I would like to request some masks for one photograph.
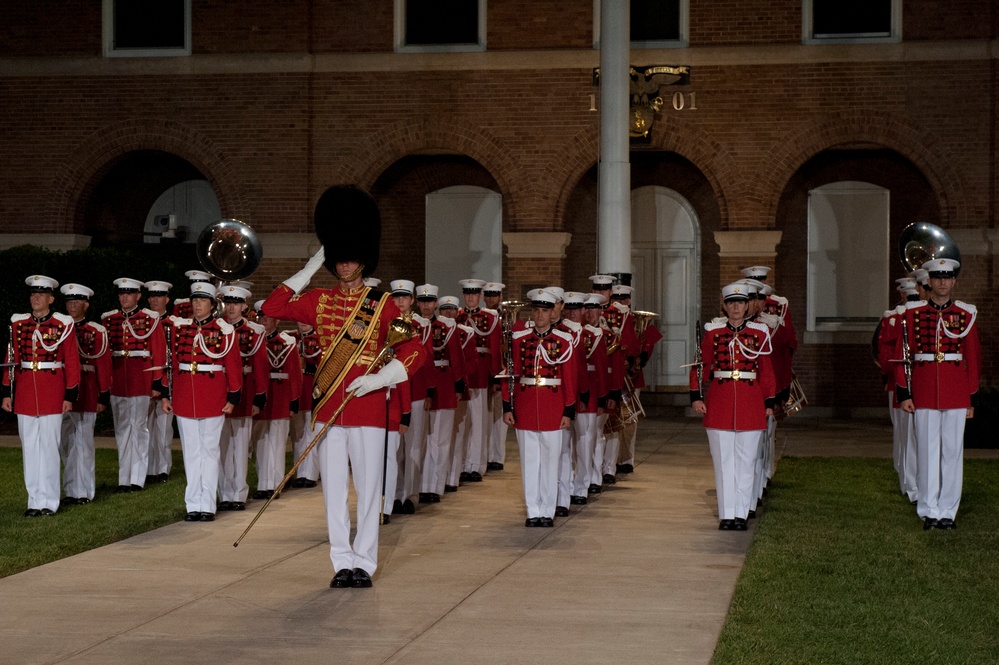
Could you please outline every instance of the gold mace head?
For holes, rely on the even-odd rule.
[[[402,318],[393,318],[390,323],[386,339],[386,346],[391,347],[410,339],[414,335],[414,330],[411,323]]]

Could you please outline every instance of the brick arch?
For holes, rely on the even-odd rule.
[[[140,150],[159,150],[185,159],[201,172],[215,191],[223,217],[235,217],[249,222],[252,215],[244,195],[237,183],[242,182],[236,166],[215,143],[194,129],[180,123],[163,119],[131,119],[103,127],[87,137],[70,152],[63,167],[53,180],[48,214],[50,219],[59,220],[60,229],[72,233],[81,222],[85,205],[90,195],[101,179],[120,159],[129,153]]]
[[[333,183],[353,183],[370,190],[380,176],[394,163],[403,157],[433,149],[441,149],[462,154],[475,160],[494,178],[504,198],[505,208],[510,218],[516,218],[515,206],[519,196],[517,171],[513,151],[488,130],[438,121],[417,125],[406,119],[396,124],[361,146],[346,158],[329,174],[329,181],[320,183],[320,191]]]
[[[771,228],[775,223],[778,205],[790,180],[808,160],[827,149],[858,144],[873,144],[895,151],[913,163],[926,178],[938,200],[942,218],[946,226],[963,224],[967,211],[964,189],[958,171],[945,156],[947,152],[930,131],[904,117],[880,111],[854,109],[838,114],[822,123],[803,126],[776,143],[762,160],[756,176],[752,180],[749,196],[762,202],[761,215]]]

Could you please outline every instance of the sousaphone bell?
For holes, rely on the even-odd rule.
[[[249,225],[234,219],[223,219],[208,226],[199,234],[196,244],[197,257],[202,266],[214,277],[224,282],[231,282],[247,278],[258,268],[263,254],[261,241],[255,232]]]

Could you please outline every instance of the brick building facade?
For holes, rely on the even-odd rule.
[[[296,269],[316,246],[310,220],[317,196],[331,184],[356,183],[372,192],[384,213],[380,276],[423,281],[426,253],[442,250],[425,239],[424,210],[426,194],[457,185],[486,188],[503,195],[503,278],[516,298],[524,286],[555,283],[582,290],[596,267],[598,112],[594,112],[595,2],[487,0],[484,51],[418,54],[397,51],[393,2],[307,1],[228,3],[190,0],[190,56],[137,58],[105,57],[101,3],[20,3],[8,9],[0,36],[0,245],[34,242],[60,248],[141,242],[146,213],[159,195],[179,182],[199,177],[211,184],[223,216],[249,222],[264,240],[265,259],[254,279],[259,296]],[[632,65],[689,64],[690,84],[667,90],[648,139],[632,144],[632,187],[668,188],[695,218],[697,278],[685,286],[701,292],[695,308],[703,319],[717,314],[719,288],[747,265],[772,264],[777,291],[789,297],[801,344],[795,368],[812,403],[841,412],[883,404],[880,383],[867,346],[869,331],[808,329],[808,192],[833,182],[866,182],[891,192],[887,228],[891,278],[903,273],[894,251],[901,229],[914,220],[934,222],[951,232],[964,256],[958,295],[981,309],[986,382],[992,382],[998,360],[990,332],[999,303],[993,294],[999,81],[996,72],[999,12],[989,0],[894,1],[902,18],[895,43],[803,43],[803,12],[812,0],[690,1],[683,48],[632,49]],[[888,304],[894,301],[889,283],[868,284]]]

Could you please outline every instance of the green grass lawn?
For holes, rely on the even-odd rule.
[[[964,491],[955,531],[923,531],[915,510],[901,494],[890,461],[852,458],[789,458],[781,460],[744,566],[713,661],[716,665],[750,663],[854,664],[999,663],[999,460],[966,460]]]

